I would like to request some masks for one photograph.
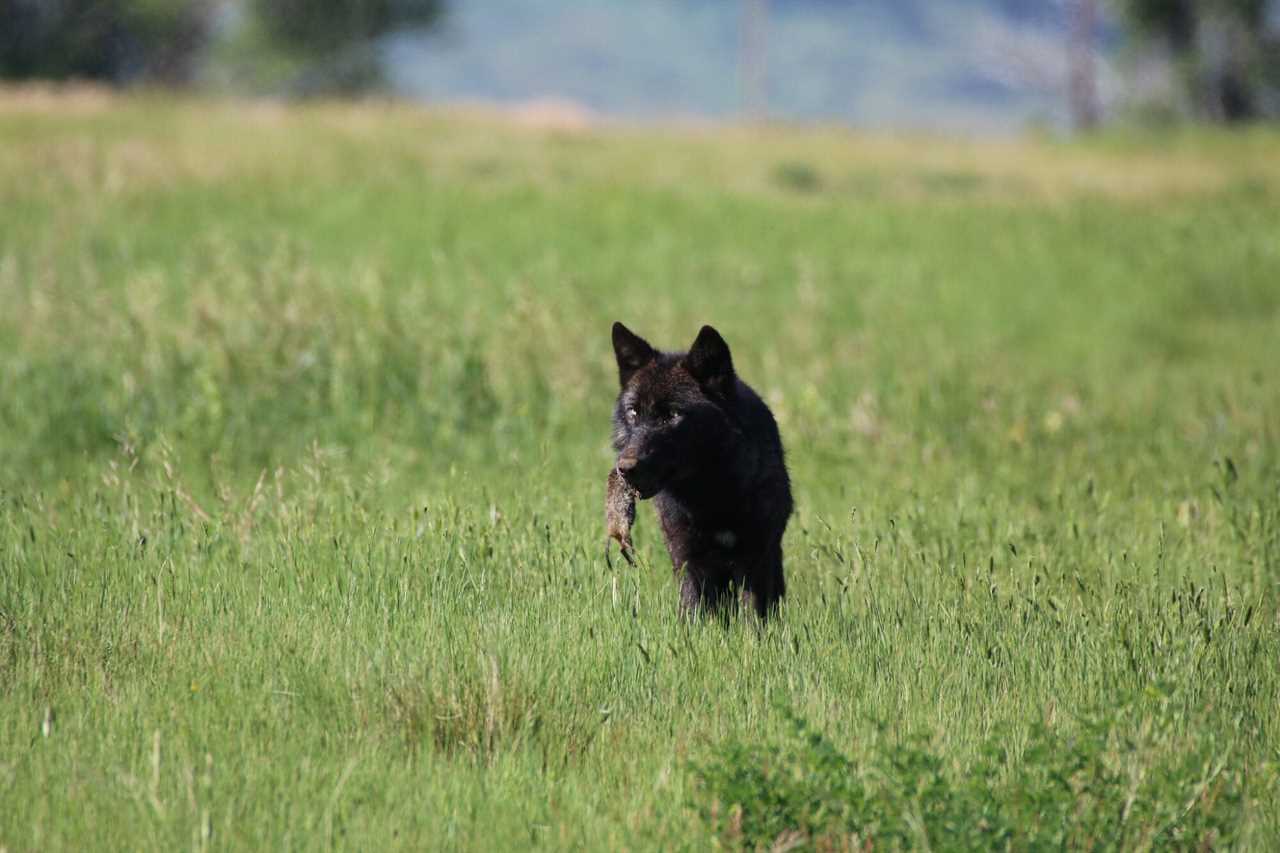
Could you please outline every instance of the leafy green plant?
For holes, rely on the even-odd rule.
[[[839,751],[828,738],[788,708],[779,709],[787,731],[779,742],[765,744],[725,743],[692,769],[698,781],[693,807],[720,839],[746,847],[793,847],[808,843],[820,849],[864,846],[960,850],[1011,849],[1205,849],[1236,842],[1247,799],[1245,773],[1209,744],[1189,744],[1179,750],[1174,717],[1135,717],[1127,704],[1084,716],[1074,727],[1033,724],[1025,747],[1015,759],[1003,745],[1003,735],[988,739],[969,768],[948,764],[921,736],[884,744],[884,735],[856,758]]]

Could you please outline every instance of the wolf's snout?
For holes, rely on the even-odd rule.
[[[651,456],[642,458],[631,452],[626,452],[616,460],[616,467],[619,473],[626,481],[630,485],[637,490],[642,498],[649,498],[660,489],[656,470]]]

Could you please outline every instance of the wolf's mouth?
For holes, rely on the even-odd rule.
[[[661,488],[657,486],[651,486],[643,488],[636,486],[636,491],[640,499],[645,500],[652,498],[659,492],[661,491]]]
[[[656,472],[647,468],[642,469],[632,469],[628,471],[619,471],[628,485],[636,491],[642,500],[651,498],[661,491],[665,487],[665,483],[668,478],[664,472]]]
[[[651,498],[663,489],[658,480],[642,477],[637,477],[633,475],[623,475],[626,481],[638,494],[639,498],[643,500]]]

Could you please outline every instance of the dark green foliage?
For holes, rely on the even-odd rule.
[[[284,0],[251,0],[252,24],[241,41],[246,45],[236,61],[244,67],[241,72],[256,83],[297,95],[357,94],[382,87],[385,81],[382,59],[378,49],[378,38],[400,29],[433,27],[444,13],[444,0]]]
[[[190,81],[210,34],[210,3],[205,0],[63,0],[49,3],[42,0],[0,0],[0,78],[89,78],[117,84],[143,80],[179,83]]]
[[[1192,110],[1202,119],[1232,122],[1280,116],[1280,32],[1275,31],[1267,0],[1117,0],[1122,11],[1137,33],[1157,42],[1175,58]]]
[[[1192,49],[1197,25],[1196,0],[1126,0],[1125,7],[1134,24],[1149,33],[1166,40],[1172,49],[1180,52]]]
[[[396,29],[429,26],[437,22],[443,10],[443,0],[253,0],[253,11],[272,40],[285,50],[316,57],[341,49],[351,44],[374,39]]]
[[[1177,739],[1180,726],[1164,701],[1160,715],[1142,712],[1149,698],[1094,712],[1070,724],[1035,721],[1018,755],[1010,751],[1011,731],[989,738],[970,767],[947,762],[924,737],[893,741],[886,728],[854,758],[839,751],[826,737],[789,709],[780,709],[787,728],[781,739],[763,743],[735,741],[717,747],[710,759],[692,767],[697,780],[692,803],[710,829],[726,841],[749,848],[806,844],[822,849],[835,849],[1052,850],[1202,849],[1234,845],[1243,818],[1250,784],[1238,761],[1215,750],[1211,742],[1168,753],[1168,741]],[[1274,771],[1252,781],[1255,786],[1275,785]]]
[[[67,0],[58,3],[35,0],[0,0],[0,78],[91,79],[118,85],[137,82],[187,84],[199,75],[211,50],[219,5],[213,0]],[[294,93],[355,92],[378,87],[384,79],[376,39],[399,29],[433,26],[445,10],[443,0],[324,0],[320,2],[249,0],[239,26],[229,30],[231,45],[223,45],[221,58],[239,83],[283,78],[283,88]]]
[[[798,161],[787,161],[776,164],[772,174],[773,179],[780,187],[800,193],[814,192],[822,188],[823,182],[820,171],[809,163]]]

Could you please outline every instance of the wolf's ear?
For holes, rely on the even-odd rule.
[[[657,353],[649,343],[633,333],[620,322],[614,322],[612,329],[612,340],[619,371],[620,384],[624,387],[635,373],[656,358]]]
[[[686,358],[685,364],[689,372],[707,391],[720,396],[728,396],[732,389],[735,377],[730,351],[727,344],[715,329],[708,325],[702,327]]]

